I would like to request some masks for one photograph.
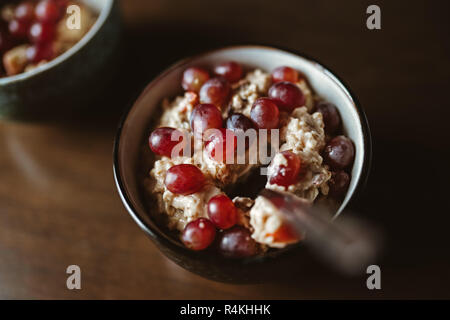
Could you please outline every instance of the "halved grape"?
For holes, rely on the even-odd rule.
[[[301,161],[299,156],[290,151],[283,151],[281,153],[286,160],[288,165],[281,165],[273,169],[274,173],[269,179],[270,184],[274,184],[286,187],[290,185],[295,184],[298,180],[299,174],[301,171]]]
[[[206,183],[206,180],[202,172],[199,168],[194,165],[190,164],[182,164],[178,165],[174,165],[167,171],[165,179],[165,185],[169,191],[173,193],[183,195],[188,195],[200,191]]]

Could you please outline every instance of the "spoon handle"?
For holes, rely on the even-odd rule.
[[[277,208],[284,220],[288,223],[300,234],[305,236],[304,243],[310,247],[315,252],[342,271],[346,273],[353,274],[360,272],[364,269],[375,259],[376,253],[376,238],[373,229],[366,224],[351,218],[345,216],[333,221],[331,213],[323,207],[317,206],[313,206],[307,201],[290,194],[265,189],[259,194],[267,199]]]

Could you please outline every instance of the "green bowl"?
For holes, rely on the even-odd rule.
[[[56,113],[80,110],[97,97],[101,91],[106,89],[108,84],[107,80],[112,78],[114,70],[111,66],[117,57],[121,26],[120,17],[117,1],[113,0],[87,0],[82,1],[99,14],[97,21],[82,39],[66,52],[53,60],[31,71],[9,77],[0,78],[0,119],[29,120],[41,120],[50,118]]]

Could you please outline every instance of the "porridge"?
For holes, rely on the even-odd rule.
[[[80,40],[91,28],[97,17],[93,12],[79,1],[59,0],[28,0],[17,3],[12,1],[0,8],[0,53],[2,57],[2,65],[0,69],[0,77],[14,75],[32,70],[52,60],[67,51]],[[71,28],[67,26],[68,19],[79,18],[79,28]],[[69,8],[70,15],[66,13],[70,5],[76,5],[79,10],[79,15]]]
[[[284,221],[273,204],[261,196],[249,197],[242,194],[231,199],[229,191],[239,184],[244,184],[248,188],[264,188],[291,193],[312,204],[319,199],[338,201],[344,196],[349,185],[355,150],[352,141],[341,133],[341,120],[336,106],[316,96],[303,75],[295,69],[285,66],[277,68],[270,73],[259,69],[246,69],[236,62],[227,62],[216,65],[212,72],[200,67],[190,67],[184,71],[181,82],[184,93],[174,98],[167,98],[162,101],[162,114],[150,136],[148,142],[153,155],[145,164],[149,174],[144,178],[145,192],[153,205],[157,205],[156,215],[163,220],[165,225],[179,235],[180,240],[191,250],[203,250],[217,242],[217,250],[226,257],[239,258],[261,254],[272,248],[277,249],[302,240],[303,236],[295,233]],[[264,184],[256,185],[251,175],[260,171],[267,174]],[[260,150],[268,146],[272,152],[268,162],[259,156]],[[249,160],[256,155],[255,161]]]

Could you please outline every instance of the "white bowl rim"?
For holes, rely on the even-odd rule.
[[[101,28],[104,24],[109,16],[113,6],[114,0],[105,0],[107,1],[105,5],[101,10],[99,15],[94,24],[86,34],[73,46],[68,50],[54,59],[32,70],[15,75],[2,78],[0,78],[0,86],[8,85],[11,84],[27,80],[54,67],[59,64],[68,59],[72,56],[87,44]]]
[[[363,145],[364,149],[363,162],[359,179],[352,193],[344,207],[345,207],[355,198],[359,195],[364,188],[367,182],[371,166],[372,156],[372,140],[368,121],[364,111],[355,96],[344,82],[338,77],[330,69],[314,59],[296,50],[288,49],[277,46],[269,45],[248,44],[244,45],[234,45],[221,47],[201,52],[201,53],[179,60],[163,70],[149,83],[145,87],[139,94],[136,99],[133,99],[129,107],[125,112],[119,124],[114,142],[113,153],[113,170],[114,180],[120,197],[125,207],[134,220],[144,232],[151,236],[154,240],[163,242],[165,246],[181,248],[181,244],[167,237],[160,228],[156,230],[145,221],[136,209],[128,195],[121,175],[119,159],[119,153],[122,131],[125,124],[131,111],[153,86],[167,75],[177,68],[192,61],[216,52],[224,50],[248,48],[253,48],[267,50],[276,50],[302,57],[310,62],[327,74],[343,91],[352,102],[357,112],[360,122],[363,134]],[[192,255],[193,251],[189,250],[183,246],[185,250],[185,254]],[[343,207],[334,215],[333,219],[339,217]],[[287,250],[290,246],[285,248]]]

